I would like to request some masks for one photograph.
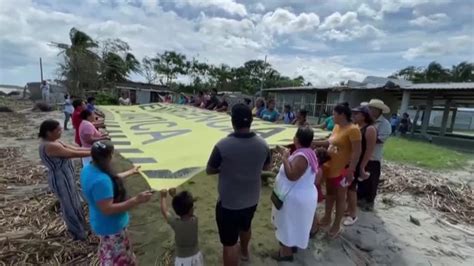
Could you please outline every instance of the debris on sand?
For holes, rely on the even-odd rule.
[[[66,227],[60,215],[60,206],[54,195],[50,194],[46,188],[37,193],[38,187],[47,188],[45,170],[43,166],[30,162],[23,157],[21,151],[18,147],[0,148],[0,200],[0,265],[61,265],[65,264],[84,265],[97,264],[97,259],[95,255],[97,251],[98,239],[92,235],[85,241],[73,241],[67,232]],[[76,165],[77,174],[80,166]]]
[[[384,179],[381,180],[380,191],[382,192],[395,193],[399,194],[404,192],[409,193],[417,197],[421,198],[421,203],[429,209],[435,209],[441,212],[448,221],[454,224],[462,222],[472,225],[474,224],[474,195],[471,187],[464,183],[458,183],[452,182],[441,177],[432,172],[418,168],[404,165],[397,165],[390,163],[385,163],[382,171]]]

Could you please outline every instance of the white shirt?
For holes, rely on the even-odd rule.
[[[374,148],[374,150],[373,154],[371,158],[372,161],[381,161],[383,157],[383,146],[386,141],[390,136],[392,133],[391,125],[389,121],[382,115],[375,121],[374,126],[377,131],[377,142]]]
[[[119,104],[122,105],[130,105],[130,100],[129,98],[125,98],[125,99],[121,97],[119,99]]]
[[[48,93],[50,92],[50,88],[49,84],[43,85],[43,83],[40,87],[41,90],[44,95],[44,93]]]

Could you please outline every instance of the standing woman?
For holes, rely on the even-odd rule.
[[[255,102],[255,106],[252,110],[252,115],[259,118],[261,117],[261,114],[265,109],[266,104],[264,99],[260,97],[258,98],[257,98]]]
[[[38,136],[41,140],[39,147],[39,154],[43,163],[48,169],[48,181],[49,187],[58,199],[60,203],[61,211],[64,220],[68,230],[75,240],[82,240],[86,239],[85,220],[80,198],[79,192],[76,186],[74,178],[74,170],[71,158],[81,158],[90,156],[90,149],[74,147],[63,143],[60,141],[62,129],[59,123],[55,120],[46,120],[41,124]]]
[[[358,198],[357,193],[358,186],[363,185],[365,180],[368,179],[371,173],[374,169],[374,162],[370,160],[373,154],[375,148],[377,137],[377,129],[373,126],[374,122],[371,116],[369,108],[366,106],[362,106],[352,109],[353,117],[353,121],[359,126],[362,138],[361,145],[361,154],[354,175],[354,180],[348,188],[347,199],[348,206],[347,209],[347,216],[344,220],[343,224],[346,226],[352,226],[357,220],[357,202]]]
[[[149,191],[141,192],[137,196],[130,198],[127,197],[123,179],[131,175],[138,173],[139,168],[135,167],[123,173],[116,173],[112,168],[111,164],[114,148],[110,142],[106,141],[99,141],[94,143],[91,149],[92,162],[84,167],[81,173],[81,186],[89,207],[90,221],[93,232],[100,237],[99,252],[99,260],[101,265],[137,265],[136,259],[131,246],[127,229],[129,222],[129,218],[128,211],[137,206],[150,200],[152,193]]]
[[[361,149],[361,134],[358,126],[351,123],[351,110],[347,103],[337,105],[334,109],[333,114],[335,126],[328,141],[321,141],[315,142],[315,146],[328,146],[328,152],[331,159],[324,167],[324,176],[326,179],[326,192],[327,190],[326,201],[325,214],[320,224],[322,228],[330,225],[333,208],[336,204],[336,214],[335,219],[328,233],[330,238],[337,238],[341,232],[341,224],[346,207],[346,201],[347,187],[352,183],[357,164],[359,160]]]
[[[65,94],[64,99],[65,97],[64,108],[65,119],[64,122],[64,127],[63,125],[64,130],[68,130],[68,124],[74,111],[74,108],[72,104],[70,96],[67,94]]]
[[[280,243],[280,249],[278,254],[273,258],[279,261],[293,261],[293,251],[297,248],[305,249],[308,247],[309,237],[315,212],[317,205],[318,192],[315,186],[315,180],[318,169],[318,162],[314,150],[310,148],[314,137],[313,131],[310,127],[299,128],[294,138],[294,144],[296,149],[290,157],[288,150],[282,150],[282,154],[283,162],[275,181],[274,195],[283,203],[280,207],[274,202],[272,213],[272,221],[276,228],[276,237]]]
[[[292,123],[298,127],[308,127],[310,126],[308,122],[307,121],[307,111],[303,109],[301,109],[298,113],[295,119]]]
[[[105,140],[109,138],[107,134],[103,134],[95,127],[93,123],[96,119],[95,113],[87,109],[86,109],[81,112],[81,117],[82,121],[78,129],[79,133],[80,142],[83,147],[90,148],[94,142],[101,140]],[[83,167],[90,163],[92,157],[86,157],[82,159]]]

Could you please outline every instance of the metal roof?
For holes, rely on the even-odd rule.
[[[321,90],[335,90],[347,88],[346,86],[336,85],[330,85],[326,86],[308,86],[292,87],[272,88],[262,89],[265,91],[302,91]]]
[[[423,83],[413,84],[409,86],[406,86],[401,89],[406,90],[474,90],[474,82],[450,82],[448,83]]]

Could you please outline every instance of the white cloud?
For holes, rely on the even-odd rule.
[[[357,18],[357,13],[353,12],[348,12],[343,15],[342,15],[338,12],[334,12],[334,13],[325,18],[324,21],[319,28],[322,30],[328,30],[332,29],[343,28],[353,25],[358,24],[359,22]]]
[[[264,12],[266,8],[265,7],[263,4],[259,2],[260,3],[255,4],[254,7],[255,11],[260,12]]]
[[[373,9],[368,5],[366,3],[362,3],[357,10],[357,13],[363,16],[377,20],[383,19],[382,18],[382,14]]]
[[[367,24],[362,26],[358,25],[351,28],[345,29],[333,29],[326,31],[322,33],[322,38],[326,40],[332,40],[342,42],[346,42],[355,40],[360,39],[375,39],[384,36],[385,34],[384,32],[372,25]]]
[[[467,35],[457,36],[448,38],[442,42],[440,41],[431,41],[422,43],[419,47],[410,48],[402,54],[404,59],[411,60],[418,58],[431,58],[448,55],[463,54],[468,54],[472,55],[474,52],[474,41],[472,37]]]
[[[364,69],[352,68],[344,66],[344,57],[335,57],[325,58],[296,56],[277,56],[275,57],[269,57],[269,62],[273,65],[280,71],[292,77],[296,77],[302,75],[306,81],[310,81],[314,85],[333,85],[341,81],[345,81],[349,79],[356,80],[362,80],[370,72]]]
[[[223,10],[232,15],[246,16],[248,14],[245,6],[233,0],[179,0],[181,1],[177,1],[177,5],[184,4],[186,4],[194,7],[205,8],[211,8],[209,7],[217,8]]]
[[[262,19],[262,24],[272,32],[275,32],[279,34],[289,34],[297,32],[301,32],[310,31],[316,29],[320,22],[319,16],[314,13],[303,13],[296,15],[288,10],[287,9],[277,8],[274,12],[270,12],[264,15]]]
[[[427,16],[422,16],[412,20],[410,20],[410,24],[415,26],[422,27],[436,27],[445,25],[449,23],[450,21],[450,17],[443,13],[436,13],[438,14],[434,14]]]
[[[381,5],[381,11],[388,13],[395,13],[399,11],[400,9],[405,8],[412,8],[421,5],[428,4],[433,5],[437,5],[451,2],[451,0],[374,0],[377,2]]]

